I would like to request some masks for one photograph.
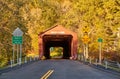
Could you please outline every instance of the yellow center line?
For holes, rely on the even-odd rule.
[[[49,70],[48,72],[43,75],[40,79],[46,79],[52,74],[54,70]]]
[[[47,79],[54,71],[55,70],[50,70],[52,71],[44,78]]]
[[[39,79],[44,79],[44,77],[45,77],[49,74],[51,70],[50,70],[42,76],[43,77]]]

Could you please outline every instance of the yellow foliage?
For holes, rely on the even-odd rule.
[[[39,55],[37,54],[36,53],[32,51],[28,51],[27,57],[37,57]]]
[[[46,59],[45,56],[42,56],[41,60],[45,60]]]

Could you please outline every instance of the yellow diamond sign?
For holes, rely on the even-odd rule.
[[[90,39],[86,34],[82,39],[82,40],[84,43],[88,43],[90,40]]]
[[[89,32],[90,30],[91,29],[87,26],[86,26],[81,30],[85,33],[85,32]]]

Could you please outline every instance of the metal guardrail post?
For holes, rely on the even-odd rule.
[[[97,66],[98,64],[97,60],[98,62],[98,60],[96,58],[95,63]]]
[[[80,56],[79,53],[77,58],[79,59],[77,60],[80,60]]]
[[[90,57],[89,61],[90,65],[92,62],[91,61],[91,57]]]
[[[117,64],[120,69],[120,63],[118,61]]]
[[[19,58],[19,65],[21,65],[21,58]]]
[[[13,60],[10,61],[11,67],[10,65],[11,69],[13,66]]]
[[[82,55],[80,60],[83,61],[83,57]]]
[[[34,58],[34,62],[36,60],[35,56]]]
[[[30,63],[32,61],[32,57],[30,57]]]
[[[109,62],[105,61],[105,66],[106,70],[108,67],[108,63]]]
[[[25,57],[25,63],[27,63],[27,57]]]

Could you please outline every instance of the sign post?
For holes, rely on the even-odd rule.
[[[82,40],[84,44],[84,52],[85,62],[87,58],[88,60],[88,44],[90,40],[91,39],[87,36],[89,35],[84,35],[84,38],[83,36]]]
[[[14,57],[15,59],[14,50],[15,45],[13,43],[13,65],[14,63]]]
[[[98,39],[99,45],[99,64],[101,64],[101,57],[102,49],[102,45],[103,39],[101,38]]]
[[[13,32],[12,43],[13,43],[13,64],[14,64],[14,58],[16,57],[14,56],[14,51],[15,51],[14,47],[15,47],[15,45],[17,45],[17,64],[19,63],[21,65],[21,60],[22,60],[22,41],[24,41],[22,39],[23,32],[18,28],[14,30],[14,32]],[[19,55],[19,49],[20,49],[20,55]],[[20,45],[20,48],[19,48],[19,45]],[[20,56],[20,57],[19,57]]]

